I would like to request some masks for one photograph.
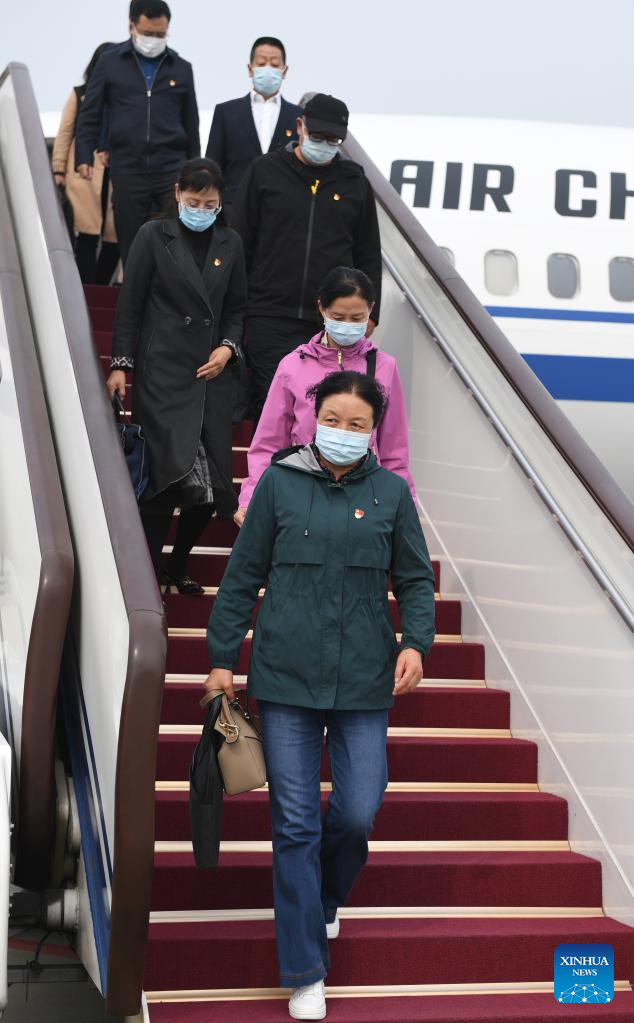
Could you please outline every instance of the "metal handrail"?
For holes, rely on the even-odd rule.
[[[10,74],[45,238],[98,482],[128,622],[128,662],[120,717],[116,765],[113,869],[106,1002],[107,1012],[123,1016],[137,1014],[141,1003],[143,970],[148,933],[153,870],[155,761],[164,681],[167,635],[164,611],[144,536],[93,342],[86,303],[66,225],[55,191],[37,105],[26,66],[12,62],[0,76],[0,85]]]
[[[30,625],[21,712],[21,742],[19,772],[19,789],[13,811],[17,818],[14,880],[23,887],[40,890],[47,886],[50,864],[50,848],[54,827],[55,805],[54,763],[55,753],[55,712],[58,695],[60,666],[73,585],[74,557],[54,447],[13,229],[9,218],[3,215],[0,219],[0,289],[35,520],[40,550],[40,571],[33,617]],[[6,212],[7,204],[3,174],[0,169],[0,208]],[[17,771],[13,782],[17,788]]]
[[[605,571],[552,494],[503,423],[470,374],[456,356],[451,346],[427,312],[419,302],[389,257],[383,251],[383,261],[397,285],[446,358],[450,363],[500,437],[533,485],[535,489],[593,575],[630,629],[634,633],[634,611]]]

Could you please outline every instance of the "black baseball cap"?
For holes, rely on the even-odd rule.
[[[317,93],[304,106],[304,117],[309,132],[329,134],[342,139],[346,139],[349,112],[344,102],[330,95]]]

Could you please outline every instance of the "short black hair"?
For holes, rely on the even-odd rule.
[[[171,19],[171,12],[167,3],[162,0],[131,0],[129,11],[129,19],[133,24],[137,23],[141,16],[145,16],[150,19],[166,17],[169,22]]]
[[[371,406],[373,415],[373,426],[377,426],[383,415],[387,406],[387,396],[383,387],[373,378],[366,374],[353,371],[333,371],[307,390],[306,397],[314,400],[315,408],[315,415],[318,416],[323,402],[329,397],[340,394],[354,394]]]
[[[268,45],[277,48],[281,51],[284,63],[286,66],[286,53],[284,45],[281,40],[275,37],[259,37],[253,44],[250,54],[250,63],[252,64],[257,47],[264,45]]]
[[[201,192],[210,187],[215,187],[222,197],[225,186],[224,178],[218,164],[211,160],[203,157],[198,157],[186,161],[179,169],[177,182],[181,191]]]
[[[219,193],[221,201],[225,186],[225,182],[219,166],[213,161],[202,157],[198,157],[187,161],[180,166],[176,181],[181,192],[186,191],[201,192],[210,187],[216,188]],[[178,218],[178,208],[174,193],[172,193],[161,211],[153,219]],[[225,223],[223,211],[214,222],[220,225]]]
[[[359,295],[369,306],[373,305],[376,299],[376,294],[374,286],[370,278],[360,269],[342,266],[338,266],[329,272],[320,285],[318,293],[318,299],[324,309],[328,308],[336,299],[355,295]]]

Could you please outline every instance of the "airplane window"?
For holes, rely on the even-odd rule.
[[[580,285],[579,261],[571,254],[555,253],[548,257],[547,266],[548,288],[552,296],[562,299],[572,298],[578,293]]]
[[[511,251],[495,249],[487,252],[484,257],[485,285],[489,293],[496,295],[512,295],[518,288],[518,266],[516,256]]]
[[[627,257],[614,257],[609,264],[609,281],[610,293],[613,298],[618,301],[634,301],[634,259]]]
[[[452,265],[455,266],[455,257],[453,251],[447,247],[439,246],[440,250]]]

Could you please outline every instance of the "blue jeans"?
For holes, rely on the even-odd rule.
[[[367,858],[369,836],[387,784],[387,760],[386,751],[388,710],[354,711],[308,709],[260,700],[258,704],[269,783],[273,845],[273,881],[277,947],[281,986],[296,988],[324,978],[330,965],[326,926],[345,902]],[[323,820],[320,807],[320,774],[324,725],[327,729],[327,744],[333,787]]]

